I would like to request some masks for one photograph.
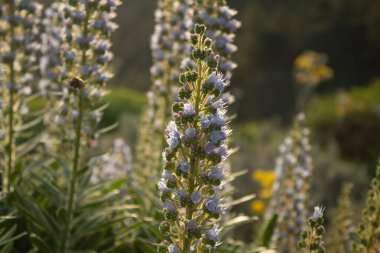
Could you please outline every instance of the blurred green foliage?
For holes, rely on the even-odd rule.
[[[339,91],[335,93],[323,96],[316,96],[311,102],[307,110],[308,122],[312,129],[316,138],[321,146],[332,139],[336,141],[340,154],[347,159],[365,164],[373,173],[380,151],[380,89],[380,80],[376,80],[369,85],[364,87],[355,87],[345,91]]]
[[[124,114],[135,115],[140,115],[144,109],[147,103],[146,93],[140,92],[136,90],[125,88],[118,87],[111,89],[109,94],[105,98],[105,103],[109,104],[105,112],[101,125],[103,126],[107,126],[119,121],[120,117]]]

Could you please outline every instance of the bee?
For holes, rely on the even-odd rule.
[[[83,88],[85,84],[85,81],[75,76],[70,79],[69,84],[70,88],[74,90],[79,90]]]

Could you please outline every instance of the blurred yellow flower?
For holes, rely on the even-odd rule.
[[[270,170],[260,169],[256,169],[252,174],[252,179],[255,181],[259,182],[263,188],[271,188],[275,180],[275,175],[274,171]]]
[[[294,62],[294,68],[295,78],[297,82],[302,85],[312,86],[313,87],[318,86],[320,82],[331,79],[333,76],[333,70],[326,65],[328,58],[326,54],[316,52],[311,50],[307,50],[296,58]]]
[[[254,200],[251,204],[251,210],[254,214],[255,213],[259,215],[263,214],[265,209],[265,205],[263,201],[259,200]]]
[[[259,199],[252,202],[251,203],[251,208],[252,212],[258,215],[262,214],[265,210],[266,206],[265,206],[264,202],[272,196],[272,187],[275,181],[275,174],[273,170],[269,170],[258,168],[253,171],[251,175],[253,181],[255,181],[259,183],[261,187],[261,189],[259,193]]]

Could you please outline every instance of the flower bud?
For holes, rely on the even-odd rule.
[[[195,33],[199,35],[203,35],[204,34],[206,29],[205,25],[201,24],[196,24],[194,30]]]
[[[190,40],[193,46],[196,46],[198,43],[198,36],[194,34],[192,34],[191,33]]]
[[[168,221],[164,221],[160,223],[159,228],[160,232],[163,234],[165,234],[169,232],[170,230],[170,223]]]

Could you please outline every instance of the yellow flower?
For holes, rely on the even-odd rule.
[[[271,188],[275,180],[275,174],[273,170],[256,169],[252,174],[252,179],[257,182],[259,182],[263,188]]]
[[[320,82],[331,79],[333,76],[333,70],[326,65],[328,58],[326,54],[316,52],[311,50],[307,50],[296,58],[294,62],[295,78],[298,83],[303,85],[312,86],[317,86]]]
[[[265,205],[263,201],[259,200],[255,200],[251,202],[251,211],[256,214],[260,215],[264,213],[265,209]]]

